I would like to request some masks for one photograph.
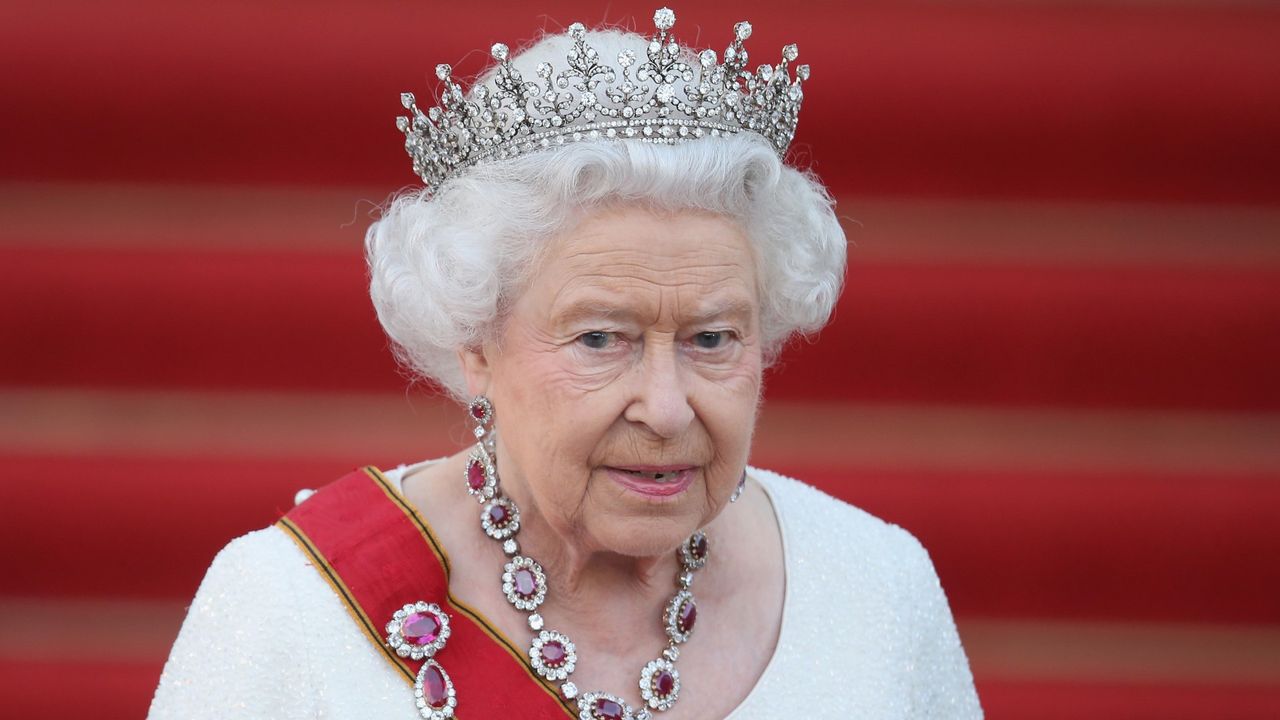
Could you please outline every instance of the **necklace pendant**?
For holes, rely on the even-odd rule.
[[[687,590],[681,590],[673,596],[664,613],[664,624],[667,635],[674,644],[682,644],[688,640],[696,623],[697,613],[696,601],[691,591]]]
[[[578,696],[579,720],[636,720],[636,716],[633,710],[620,698],[611,694],[602,692],[589,692]]]
[[[525,612],[534,612],[545,599],[547,591],[546,577],[540,565],[530,557],[517,555],[505,565],[502,577],[502,590],[509,602],[518,610]]]
[[[666,711],[673,707],[678,698],[680,687],[679,673],[672,662],[664,658],[660,658],[649,662],[642,671],[639,683],[639,687],[642,697],[650,708],[659,711]]]
[[[575,645],[566,635],[555,631],[543,630],[533,639],[529,651],[530,662],[537,674],[550,681],[555,682],[566,680],[575,669],[577,658]]]
[[[519,510],[515,503],[505,497],[498,496],[488,502],[484,507],[481,514],[481,522],[484,532],[491,538],[502,541],[512,538],[519,529],[520,523]]]
[[[679,550],[680,561],[686,571],[692,571],[700,569],[705,566],[709,555],[709,543],[704,532],[698,530],[683,543]]]

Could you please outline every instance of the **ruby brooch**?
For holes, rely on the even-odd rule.
[[[415,701],[421,718],[425,720],[445,720],[453,717],[457,704],[456,692],[449,676],[436,661],[428,658],[417,674],[414,687]]]
[[[534,634],[527,652],[531,668],[543,679],[559,683],[563,697],[576,701],[580,720],[651,720],[653,711],[662,712],[671,709],[678,700],[681,687],[680,676],[675,664],[680,654],[680,646],[691,637],[697,618],[697,605],[692,590],[694,573],[706,565],[709,555],[709,543],[705,534],[699,531],[690,536],[677,551],[678,569],[675,581],[676,591],[664,608],[659,619],[668,642],[658,657],[646,664],[640,673],[638,683],[642,705],[636,709],[617,695],[599,691],[580,693],[571,677],[579,661],[574,642],[564,633],[544,628],[545,621],[537,611],[547,597],[547,580],[544,570],[536,560],[520,553],[515,537],[519,529],[519,509],[513,500],[501,494],[496,464],[495,440],[490,426],[493,420],[493,407],[486,398],[479,397],[470,404],[469,414],[476,423],[477,444],[468,460],[466,477],[467,491],[482,501],[481,526],[487,536],[502,543],[504,553],[511,558],[504,564],[501,579],[502,592],[514,608],[527,614],[527,622]],[[448,676],[441,675],[446,686]]]
[[[385,628],[387,635],[386,643],[400,656],[416,660],[430,657],[444,647],[450,634],[449,618],[436,604],[419,601],[404,606],[395,612]]]
[[[414,687],[415,701],[420,717],[426,720],[445,720],[453,717],[457,702],[456,694],[450,676],[432,657],[445,646],[450,634],[449,617],[437,604],[421,601],[407,604],[395,612],[385,627],[387,634],[386,643],[401,657],[425,661],[416,676]]]

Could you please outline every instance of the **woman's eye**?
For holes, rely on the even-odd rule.
[[[578,339],[585,346],[592,349],[604,349],[608,347],[612,338],[612,334],[604,331],[592,331],[580,335]]]
[[[729,339],[730,334],[729,331],[708,331],[699,333],[693,338],[695,345],[702,349],[717,349],[726,343]]]

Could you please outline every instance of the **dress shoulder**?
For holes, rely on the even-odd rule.
[[[311,716],[302,690],[310,673],[305,654],[290,653],[287,634],[299,612],[287,600],[296,596],[297,583],[315,572],[293,542],[277,527],[267,527],[233,540],[216,555],[199,587],[162,674],[148,717],[153,719],[178,718],[287,718]]]
[[[390,663],[379,638],[371,638],[367,618],[375,618],[374,634],[391,611],[377,608],[367,617],[354,612],[344,593],[405,592],[414,597],[434,597],[409,590],[408,573],[387,570],[377,547],[390,530],[415,530],[376,471],[361,469],[364,478],[349,474],[313,493],[273,526],[247,534],[229,543],[214,559],[196,595],[164,669],[149,715],[153,720],[234,718],[238,719],[301,720],[319,717],[402,718],[413,705],[412,687],[401,672]],[[372,567],[376,582],[353,589],[353,576],[341,572],[343,562]],[[418,567],[412,578],[436,577]],[[334,586],[331,571],[337,571],[342,587]]]
[[[786,557],[787,599],[778,651],[782,659],[778,675],[788,675],[787,688],[806,687],[811,696],[834,693],[850,698],[852,707],[884,709],[866,717],[939,718],[981,719],[982,715],[969,667],[946,597],[927,549],[910,532],[794,478],[752,468],[752,475],[766,487],[782,526]]]
[[[862,552],[879,565],[901,567],[903,563],[918,567],[922,563],[932,566],[926,550],[917,538],[904,528],[880,518],[858,507],[832,496],[801,480],[764,469],[752,468],[752,476],[766,486],[786,529],[788,539],[807,541],[817,540],[828,546],[833,542],[846,548],[856,545]]]

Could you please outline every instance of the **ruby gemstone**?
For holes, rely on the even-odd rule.
[[[483,405],[476,403],[471,406],[471,413],[474,419],[482,421],[484,419],[485,413]]]
[[[510,518],[510,514],[505,506],[501,504],[495,503],[488,508],[488,517],[491,523],[494,527],[501,528],[506,526]]]
[[[446,681],[441,671],[436,665],[428,665],[424,671],[424,697],[430,707],[440,709],[446,705],[448,698]]]
[[[682,633],[686,633],[690,632],[696,622],[697,612],[695,602],[691,599],[684,601],[679,610],[676,621],[677,629]]]
[[[562,666],[565,662],[566,658],[566,654],[565,649],[562,644],[557,641],[552,641],[544,644],[541,650],[541,656],[544,663],[548,666],[553,668]]]
[[[536,580],[534,574],[530,569],[524,568],[519,568],[513,574],[514,586],[517,594],[526,599],[534,596],[536,591]]]
[[[402,636],[411,643],[418,645],[427,645],[435,640],[441,628],[441,623],[438,617],[429,612],[416,612],[408,615],[402,624],[401,629]]]
[[[467,479],[469,487],[473,490],[478,491],[484,487],[486,480],[484,468],[481,462],[477,460],[472,460],[467,467]]]
[[[594,716],[602,720],[622,720],[624,716],[624,709],[618,702],[605,698],[600,698],[595,701],[593,712]]]
[[[653,688],[659,696],[665,698],[671,695],[675,689],[675,676],[670,672],[666,670],[661,670],[653,679]]]
[[[708,550],[708,543],[704,535],[698,535],[692,541],[690,549],[692,555],[699,560],[706,558]]]

